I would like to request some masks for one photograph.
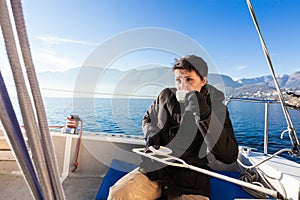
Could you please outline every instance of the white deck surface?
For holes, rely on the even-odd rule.
[[[94,200],[97,194],[99,188],[103,178],[91,177],[84,177],[86,178],[78,177],[69,177],[63,182],[63,186],[66,196],[66,200]],[[30,200],[34,199],[31,194],[27,186],[27,185],[22,176],[16,175],[0,174],[0,200]]]

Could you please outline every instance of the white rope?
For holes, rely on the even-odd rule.
[[[259,172],[261,177],[269,187],[274,188],[269,182],[266,178],[267,177],[271,179],[276,180],[281,189],[281,193],[286,200],[287,198],[287,193],[284,186],[281,181],[277,178],[271,176],[267,174],[263,171],[258,168],[257,170],[258,174]]]
[[[145,148],[136,148],[132,150],[132,151],[136,153],[149,158],[157,161],[164,164],[171,166],[179,167],[183,168],[187,168],[204,174],[220,179],[239,185],[245,187],[261,192],[262,192],[276,198],[279,196],[279,192],[265,188],[246,182],[233,178],[220,174],[204,169],[187,164],[186,162],[179,158],[169,155],[162,154],[158,153],[156,154],[152,152],[148,153],[145,153]],[[164,155],[164,158],[161,156]],[[155,156],[157,155],[158,157]],[[173,162],[176,161],[178,162]]]
[[[258,166],[267,161],[280,154],[284,152],[291,152],[289,153],[293,152],[289,149],[285,148],[286,149],[282,149],[273,154],[269,157],[265,159],[254,165],[249,166],[245,165],[238,159],[237,161],[240,165],[246,169],[250,169],[258,167]]]

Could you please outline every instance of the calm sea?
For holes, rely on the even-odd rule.
[[[83,131],[102,132],[114,134],[143,135],[141,128],[141,121],[146,111],[152,103],[153,99],[116,99],[104,98],[88,99],[80,98],[76,99],[70,98],[45,98],[44,101],[46,109],[49,125],[64,125],[66,121],[67,116],[71,114],[77,114],[83,121]],[[231,102],[228,106],[231,118],[239,145],[256,148],[260,151],[263,151],[264,123],[264,109],[265,105],[260,103],[242,102]],[[287,127],[280,104],[271,104],[269,108],[269,145],[268,152],[273,153],[283,148],[290,148],[291,144],[288,135],[284,135],[284,139],[280,139],[280,135]],[[289,110],[295,127],[299,136],[300,130],[300,111],[294,110]],[[21,116],[18,112],[17,116]],[[288,155],[282,155],[285,157]]]

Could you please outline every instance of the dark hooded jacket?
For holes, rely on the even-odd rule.
[[[206,84],[197,95],[202,96],[202,100],[199,104],[200,112],[197,114],[201,117],[195,117],[194,113],[185,110],[185,105],[177,101],[176,96],[176,88],[167,88],[163,90],[152,104],[144,117],[142,126],[146,141],[151,141],[149,145],[155,145],[166,146],[172,149],[172,155],[179,157],[189,164],[209,170],[207,156],[208,152],[212,153],[216,159],[224,163],[229,164],[236,161],[238,153],[238,147],[227,108],[223,103],[224,99],[224,94],[211,85]],[[164,195],[200,194],[209,197],[210,193],[209,184],[209,176],[191,170],[177,167],[166,166],[150,159],[143,158],[143,162],[141,163],[141,167],[146,173],[149,179],[161,182],[163,186],[162,191]]]

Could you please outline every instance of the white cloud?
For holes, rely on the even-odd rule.
[[[43,71],[48,70],[52,71],[54,70],[59,71],[66,70],[73,67],[81,65],[82,59],[82,53],[78,53],[78,49],[83,49],[82,45],[83,46],[89,46],[88,49],[92,46],[96,46],[99,44],[80,40],[76,40],[68,38],[64,38],[52,36],[37,36],[37,39],[41,41],[42,43],[35,55],[35,62],[40,69],[36,71]],[[81,45],[76,47],[74,46],[70,47],[69,44],[74,45]],[[76,53],[80,55],[75,56]]]
[[[241,70],[243,70],[249,67],[246,65],[240,65],[242,66],[237,66],[236,69],[240,71]]]
[[[42,51],[36,55],[36,59],[35,59],[40,65],[45,66],[44,71],[46,67],[47,69],[48,70],[65,70],[71,67],[77,66],[79,64],[72,59],[64,57],[57,56],[54,52],[46,50],[45,50],[43,51]]]
[[[67,38],[63,38],[52,36],[37,36],[38,39],[46,43],[51,45],[65,43],[77,44],[84,45],[95,46],[99,45],[98,43],[94,43],[80,40],[76,40]]]

